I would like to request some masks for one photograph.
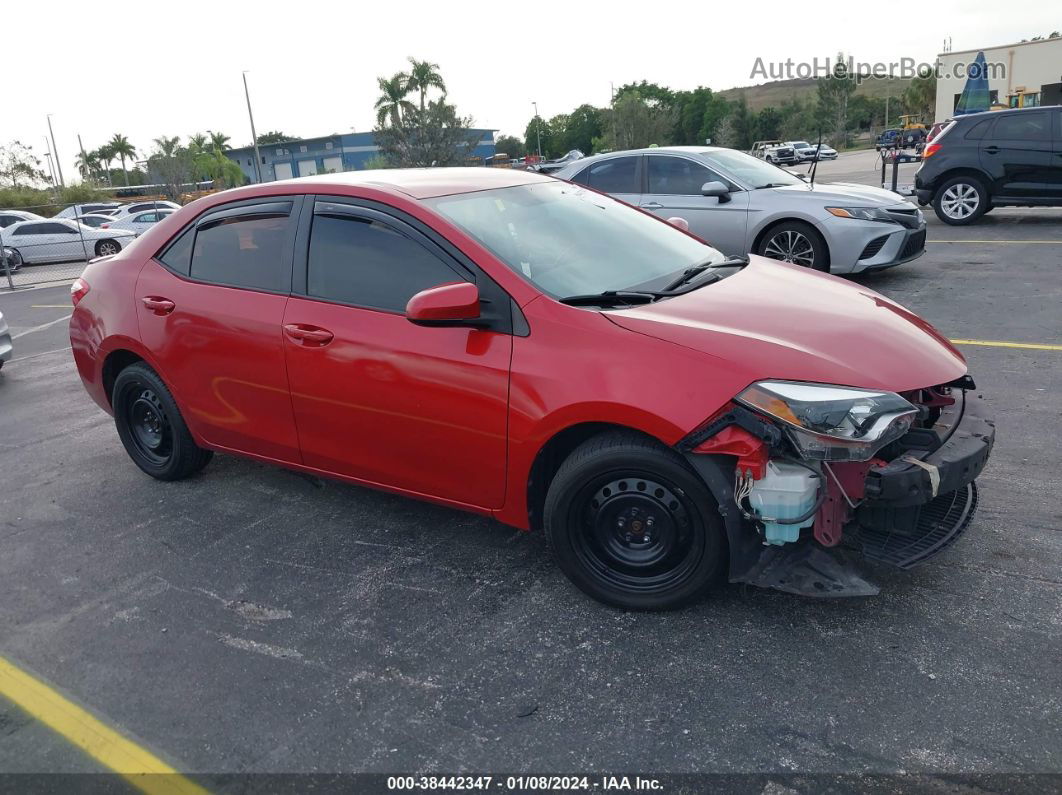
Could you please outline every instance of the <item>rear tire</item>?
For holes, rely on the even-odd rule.
[[[112,403],[117,431],[128,454],[142,471],[157,479],[167,481],[184,479],[203,469],[212,457],[213,453],[196,445],[169,390],[159,376],[143,362],[128,366],[116,377],[112,393]]]
[[[933,205],[936,216],[945,224],[958,226],[972,224],[986,212],[990,204],[987,192],[982,182],[975,177],[963,175],[951,178],[942,183],[935,193],[933,199]]]
[[[557,565],[580,590],[603,603],[629,610],[665,610],[678,608],[701,597],[725,573],[727,557],[725,537],[716,502],[706,485],[675,451],[634,432],[618,431],[597,435],[575,449],[559,469],[549,487],[544,511],[546,538]]]
[[[117,241],[110,239],[105,239],[97,242],[95,246],[95,252],[97,256],[111,256],[116,254],[121,250],[121,246]]]

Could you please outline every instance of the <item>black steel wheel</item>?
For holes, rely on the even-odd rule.
[[[550,486],[545,509],[547,537],[559,566],[579,588],[600,601],[626,609],[655,610],[679,607],[703,594],[725,569],[725,544],[715,501],[706,486],[675,452],[634,432],[614,432],[593,438],[575,450],[561,467]]]
[[[168,389],[156,373],[143,362],[126,367],[116,378],[112,393],[112,402],[117,430],[128,454],[143,471],[159,480],[175,480],[187,477],[202,469],[210,460],[212,453],[196,445]]]

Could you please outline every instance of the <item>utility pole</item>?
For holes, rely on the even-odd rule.
[[[255,157],[254,161],[256,178],[258,183],[262,183],[261,165],[261,161],[257,137],[252,113],[251,104],[246,76],[247,70],[244,70],[242,74],[250,123]]]
[[[539,162],[542,162],[541,133],[541,118],[537,106],[537,102],[533,101],[533,106],[535,110],[537,141],[537,146]]]
[[[58,173],[60,187],[65,188],[65,184],[64,180],[57,148],[55,144],[54,133],[52,129],[51,118],[51,114],[46,114],[52,145],[52,152],[55,158],[55,162]]]
[[[47,136],[44,136],[45,144],[45,151],[44,155],[47,161],[50,176],[52,181],[53,187],[57,187],[56,177],[51,158],[51,153],[48,149],[49,145]]]

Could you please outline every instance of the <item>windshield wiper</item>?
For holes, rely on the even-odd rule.
[[[564,297],[559,299],[560,303],[576,306],[606,306],[633,305],[649,303],[662,296],[661,293],[646,291],[625,291],[607,290],[596,294],[583,294]]]
[[[727,258],[720,262],[703,261],[685,269],[682,274],[663,288],[661,292],[668,293],[688,283],[707,270],[726,267],[745,266],[749,264],[749,256],[738,256]],[[710,281],[705,281],[704,284],[708,284],[718,280],[722,276],[718,276]]]
[[[761,185],[755,186],[754,190],[755,189],[764,189],[780,187],[786,187],[790,185],[790,183],[768,183]]]

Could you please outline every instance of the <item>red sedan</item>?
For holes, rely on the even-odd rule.
[[[119,437],[135,464],[160,481],[186,478],[202,470],[216,450],[479,512],[520,528],[544,530],[559,566],[581,589],[604,602],[630,609],[660,609],[687,603],[722,578],[807,594],[865,594],[877,591],[836,548],[841,542],[865,557],[905,568],[934,555],[968,527],[977,500],[974,481],[988,458],[995,432],[978,407],[961,353],[927,323],[881,295],[839,279],[760,257],[730,259],[681,229],[594,191],[536,174],[490,168],[345,173],[241,188],[197,200],[156,225],[117,255],[91,263],[72,289],[71,340],[78,370],[91,397],[114,416]]]

